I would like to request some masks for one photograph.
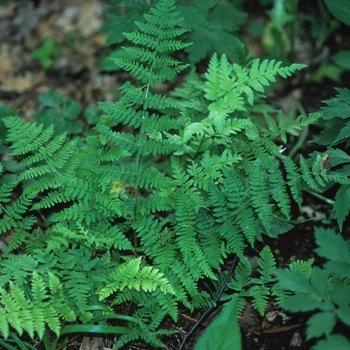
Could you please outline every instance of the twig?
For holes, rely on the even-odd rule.
[[[212,307],[208,308],[199,319],[193,326],[191,330],[184,336],[183,340],[178,349],[178,350],[182,350],[184,345],[187,340],[192,334],[194,331],[203,320],[206,316],[214,307],[213,305]],[[214,300],[214,306],[220,298],[233,272],[236,262],[237,258],[236,256],[233,260],[230,270],[227,276],[226,277],[225,281],[217,295],[215,299]]]

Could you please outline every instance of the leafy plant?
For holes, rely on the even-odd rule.
[[[60,56],[60,51],[57,46],[57,44],[53,39],[49,38],[44,38],[42,44],[42,46],[35,50],[34,51],[32,55],[34,59],[35,58],[39,60],[44,68],[47,69],[51,68],[53,64]]]
[[[52,126],[54,127],[54,134],[55,136],[66,132],[69,137],[80,135],[83,133],[84,124],[86,125],[85,129],[90,125],[96,125],[101,115],[101,111],[96,108],[90,107],[83,109],[80,103],[70,98],[65,99],[61,93],[57,91],[48,91],[39,96],[39,100],[44,107],[43,109],[35,112],[33,118],[45,128]],[[84,120],[79,120],[82,116]]]
[[[266,25],[263,36],[263,42],[265,50],[274,57],[282,58],[293,57],[295,53],[295,44],[299,27],[298,14],[298,0],[274,0],[273,3],[272,9],[267,12],[270,19],[269,23]]]
[[[190,62],[197,62],[210,56],[215,52],[219,55],[226,54],[230,60],[242,65],[244,64],[246,59],[245,46],[240,38],[236,35],[246,17],[244,13],[232,3],[213,0],[191,0],[190,2],[178,1],[178,7],[177,7],[184,19],[182,25],[187,31],[184,35],[184,40],[194,43],[184,50],[188,53],[188,58]]]
[[[236,315],[236,298],[233,297],[229,302],[225,304],[224,308],[209,326],[199,339],[195,346],[195,350],[211,350],[209,349],[226,350],[234,348],[238,350],[241,350],[241,336]]]
[[[348,126],[350,121],[349,117],[350,105],[350,91],[346,89],[335,88],[338,94],[325,102],[327,106],[322,107],[323,117],[322,125],[323,129],[320,134],[314,137],[314,141],[319,144],[324,146],[328,146],[327,153],[331,164],[334,171],[330,172],[330,175],[335,176],[342,176],[344,181],[339,182],[341,185],[337,191],[333,205],[335,216],[338,222],[339,229],[342,230],[343,223],[348,215],[350,208],[350,204],[348,195],[349,189],[349,184],[347,180],[350,174],[349,169],[349,165],[350,159],[347,153],[342,150],[343,147],[348,147],[349,143],[350,135],[348,130]],[[333,148],[336,146],[340,148]]]
[[[285,270],[277,270],[278,284],[282,289],[293,293],[293,295],[281,300],[280,304],[283,308],[292,312],[304,312],[317,311],[308,319],[306,335],[308,340],[315,338],[322,338],[312,349],[319,350],[335,348],[338,349],[346,349],[350,348],[350,343],[348,339],[341,335],[333,333],[333,329],[338,321],[350,327],[350,272],[350,246],[349,241],[345,241],[341,235],[335,233],[333,229],[315,228],[315,238],[318,246],[315,250],[316,253],[327,260],[322,267],[312,267],[311,271],[290,268]]]
[[[183,20],[180,24],[185,30],[181,38],[183,41],[193,43],[184,48],[190,62],[195,63],[201,60],[209,57],[215,52],[220,55],[225,54],[233,61],[241,65],[245,64],[247,54],[244,43],[236,34],[247,15],[233,4],[226,2],[222,2],[215,0],[194,0],[188,1],[178,0],[176,2],[177,10],[180,11]],[[136,28],[134,23],[142,19],[143,13],[147,13],[151,5],[146,1],[138,1],[130,0],[126,1],[116,0],[110,1],[111,10],[106,13],[106,21],[102,29],[108,33],[106,45],[110,45],[124,42],[125,37],[121,34],[128,31],[132,31]],[[117,47],[103,61],[101,65],[101,69],[106,70],[115,70],[116,66],[111,65],[110,58],[130,58],[124,50]]]

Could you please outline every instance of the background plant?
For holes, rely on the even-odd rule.
[[[180,25],[186,30],[181,37],[185,42],[192,43],[183,49],[187,54],[189,62],[193,64],[209,57],[215,52],[220,55],[225,54],[231,60],[243,66],[247,55],[244,44],[237,34],[238,30],[245,19],[246,15],[240,8],[229,2],[222,2],[215,0],[192,0],[190,1],[176,1],[177,9],[180,13],[183,20]],[[106,20],[103,29],[108,34],[106,45],[110,45],[124,43],[125,37],[121,34],[124,32],[133,31],[135,27],[134,21],[138,21],[142,19],[143,13],[148,12],[151,5],[144,1],[114,1],[110,1],[111,8],[106,15]],[[125,51],[118,47],[101,63],[101,68],[105,70],[116,70],[116,66],[111,64],[110,58],[124,57],[128,57]]]
[[[281,270],[277,270],[278,284],[282,289],[293,292],[293,295],[281,300],[280,305],[285,309],[294,312],[305,312],[316,311],[309,319],[307,323],[307,340],[314,338],[322,338],[312,349],[318,350],[331,348],[346,349],[350,348],[350,343],[348,339],[342,335],[334,333],[334,328],[337,322],[350,326],[350,320],[349,316],[350,306],[350,301],[349,297],[350,285],[349,267],[350,263],[349,252],[350,247],[349,242],[344,240],[341,235],[335,233],[333,229],[315,228],[315,239],[318,246],[315,250],[316,253],[327,260],[322,267],[314,267],[303,270],[294,268],[293,264],[289,269]]]
[[[57,44],[53,39],[49,38],[44,38],[42,42],[42,46],[33,51],[33,58],[35,58],[39,60],[44,68],[47,69],[51,68],[55,61],[59,59],[60,55],[60,51]]]

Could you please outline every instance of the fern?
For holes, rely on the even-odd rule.
[[[270,192],[268,189],[267,184],[266,173],[265,175],[264,170],[261,159],[257,159],[254,163],[252,170],[251,183],[250,181],[251,193],[251,198],[252,204],[256,210],[258,214],[267,233],[270,233],[270,228],[272,223],[273,213],[272,207],[270,203]]]
[[[100,298],[104,299],[117,290],[123,291],[125,287],[132,289],[140,290],[141,288],[145,291],[153,291],[158,287],[164,292],[173,294],[174,292],[168,282],[159,271],[146,266],[141,269],[140,268],[141,259],[137,259],[136,260],[130,261],[126,263],[120,267],[113,273],[109,276],[113,279],[113,282],[102,288],[99,292]]]
[[[298,117],[294,120],[292,112],[288,113],[287,117],[284,116],[281,110],[279,110],[277,116],[277,124],[275,120],[264,111],[263,112],[264,117],[267,125],[270,131],[269,136],[274,138],[279,136],[285,145],[287,141],[287,133],[298,136],[298,131],[296,130],[301,130],[305,127],[316,122],[321,116],[320,112],[316,113],[313,113],[307,116],[302,115]]]
[[[258,264],[259,266],[257,271],[260,276],[259,278],[252,278],[252,268],[249,261],[246,257],[240,261],[236,269],[234,278],[228,283],[228,287],[238,293],[238,302],[237,315],[240,315],[244,307],[243,297],[251,297],[253,307],[262,315],[264,315],[270,297],[275,290],[274,286],[275,278],[273,275],[276,269],[276,265],[275,260],[269,247],[266,245],[260,253]],[[279,293],[280,296],[283,293]]]
[[[32,295],[33,299],[32,303],[27,299],[23,290],[11,283],[9,292],[0,287],[2,311],[1,331],[6,339],[9,334],[9,326],[13,327],[21,337],[25,330],[33,339],[34,335],[34,332],[37,332],[39,337],[42,338],[46,325],[59,336],[60,330],[60,323],[57,310],[47,301],[50,297],[41,278],[34,271],[33,275],[32,286]]]
[[[264,92],[263,86],[268,86],[275,81],[275,74],[284,77],[290,76],[294,71],[305,67],[306,65],[294,64],[289,67],[280,67],[282,62],[264,60],[261,64],[259,59],[255,60],[250,69],[241,67],[236,64],[231,65],[224,54],[220,59],[214,54],[210,62],[208,72],[206,76],[208,80],[205,89],[207,99],[214,101],[209,106],[209,118],[215,126],[219,132],[223,132],[223,125],[228,114],[237,111],[247,111],[246,104],[253,105],[254,101],[254,91],[259,92]]]

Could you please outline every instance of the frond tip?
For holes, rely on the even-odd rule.
[[[134,59],[129,59],[119,58],[113,59],[117,66],[129,72],[132,76],[136,77],[141,81],[152,86],[157,83],[161,83],[172,78],[188,66],[182,64],[177,60],[172,58],[167,54],[183,49],[192,43],[185,43],[180,40],[175,40],[176,37],[183,34],[186,30],[179,27],[183,19],[179,17],[179,12],[175,12],[174,0],[164,0],[156,4],[155,8],[151,8],[151,14],[144,14],[145,22],[135,22],[140,32],[122,33],[126,38],[135,45],[139,45],[144,47],[125,47],[126,52]]]
[[[205,96],[208,100],[213,101],[209,106],[210,116],[212,118],[224,120],[228,114],[237,111],[247,111],[247,105],[253,105],[254,101],[255,93],[264,93],[264,88],[276,81],[276,76],[280,76],[286,78],[296,71],[306,67],[306,65],[298,64],[292,64],[291,66],[281,67],[282,62],[278,62],[266,60],[260,63],[260,59],[254,60],[251,67],[242,67],[236,64],[230,64],[225,54],[219,59],[215,52],[210,61],[208,71],[205,75],[207,79],[205,90]]]
[[[141,257],[136,259],[133,259],[119,266],[110,276],[112,280],[110,283],[100,289],[98,293],[101,301],[117,291],[123,291],[124,288],[134,289],[138,291],[141,289],[146,292],[150,292],[154,291],[158,288],[163,292],[173,294],[175,293],[169,282],[159,270],[150,266],[145,266],[141,268]]]

